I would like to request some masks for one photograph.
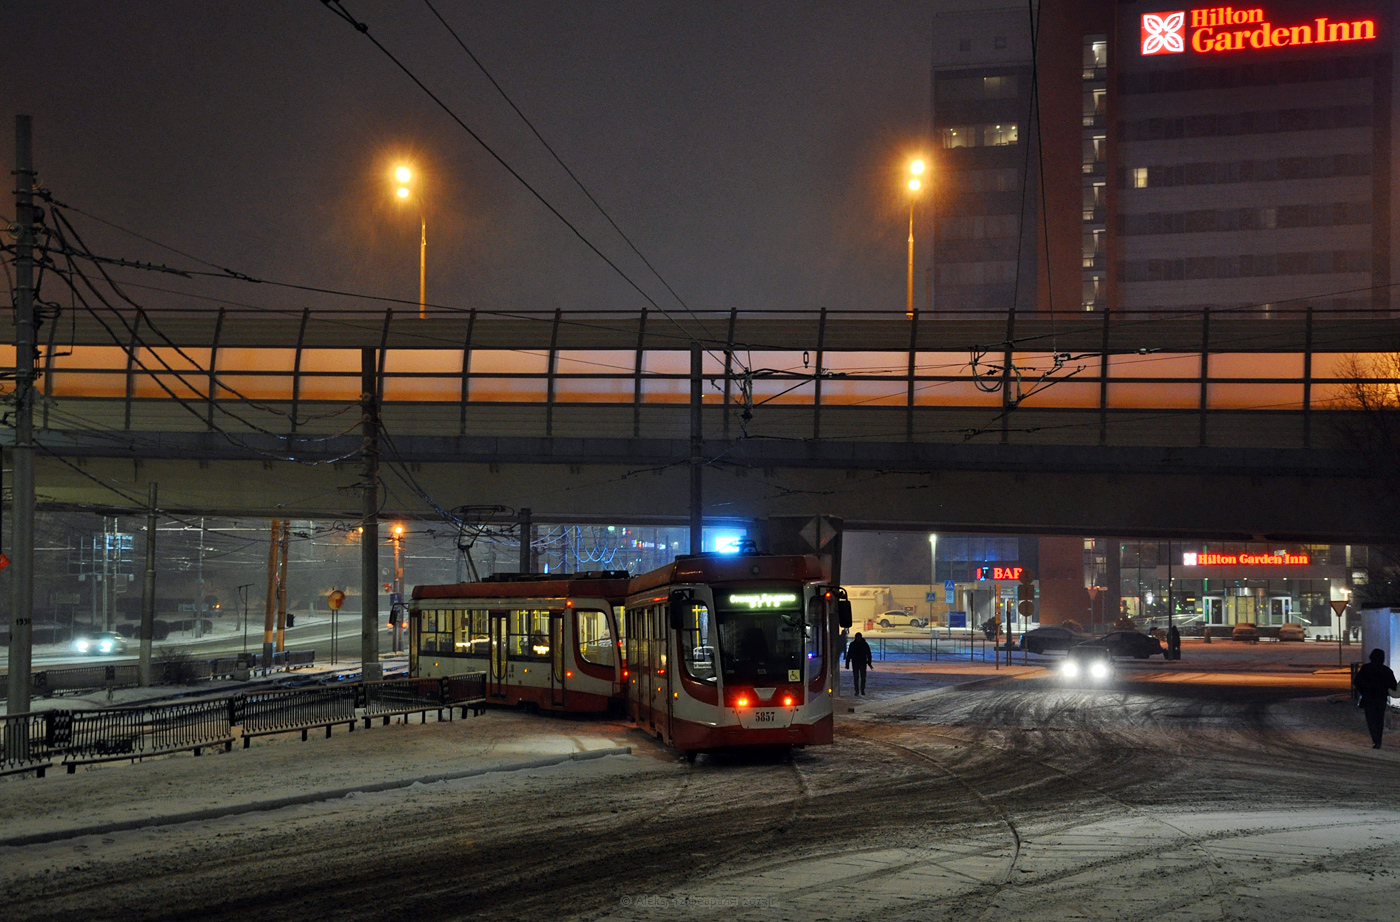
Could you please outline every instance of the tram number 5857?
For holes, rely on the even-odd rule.
[[[760,710],[755,712],[753,719],[755,723],[775,723],[777,718],[776,711],[772,710]]]

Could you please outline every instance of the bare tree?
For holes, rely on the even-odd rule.
[[[1344,443],[1362,459],[1371,476],[1371,487],[1364,501],[1379,504],[1400,533],[1400,352],[1376,352],[1363,355],[1351,354],[1344,359],[1336,393],[1328,402],[1329,409],[1335,411],[1334,428]],[[1395,543],[1369,548],[1367,565],[1368,583],[1357,587],[1356,607],[1400,606],[1400,538]]]

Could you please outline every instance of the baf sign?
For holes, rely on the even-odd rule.
[[[1263,8],[1237,9],[1225,6],[1143,14],[1141,20],[1141,55],[1150,56],[1191,52],[1202,53],[1254,50],[1296,46],[1375,40],[1377,36],[1376,19],[1332,21],[1323,15],[1303,23],[1279,25],[1269,20]]]

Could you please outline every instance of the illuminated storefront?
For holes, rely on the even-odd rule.
[[[1120,613],[1130,616],[1140,626],[1165,626],[1170,605],[1173,621],[1188,629],[1209,626],[1230,626],[1241,623],[1272,626],[1293,622],[1324,628],[1332,623],[1331,599],[1343,598],[1349,588],[1348,547],[1323,545],[1288,546],[1202,542],[1119,541],[1121,592]]]

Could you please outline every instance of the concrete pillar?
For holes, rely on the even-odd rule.
[[[1071,619],[1081,622],[1089,609],[1089,596],[1085,586],[1083,557],[1085,541],[1078,537],[1040,537],[1039,542],[1039,586],[1040,620],[1041,625],[1056,624]]]

